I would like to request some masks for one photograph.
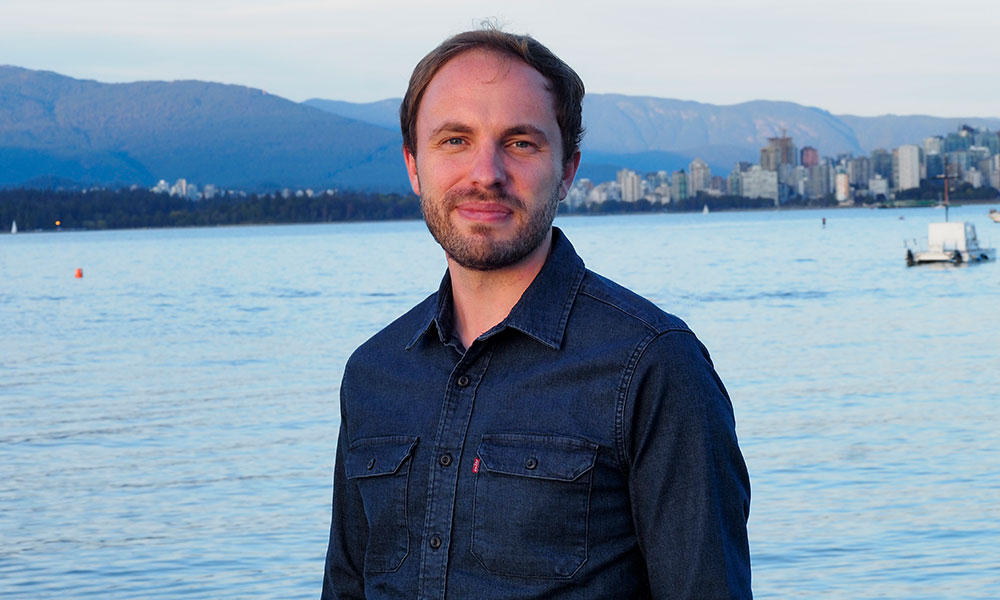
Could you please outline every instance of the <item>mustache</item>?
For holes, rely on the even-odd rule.
[[[500,189],[485,190],[474,188],[468,188],[457,190],[451,190],[446,193],[444,199],[447,207],[452,208],[464,201],[476,201],[496,203],[505,206],[516,209],[524,209],[525,205],[523,200],[517,196]]]

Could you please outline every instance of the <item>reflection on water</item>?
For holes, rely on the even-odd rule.
[[[444,260],[420,222],[47,234],[0,236],[0,598],[313,598],[318,595],[327,531],[339,377],[353,347],[437,288]],[[995,598],[1000,571],[989,549],[1000,544],[1000,454],[996,449],[1000,269],[995,263],[964,268],[905,268],[902,240],[925,231],[933,210],[697,214],[559,219],[588,266],[640,292],[688,321],[705,341],[731,393],[754,490],[750,528],[757,598]],[[984,210],[963,206],[951,218],[973,220],[986,246],[992,231]]]

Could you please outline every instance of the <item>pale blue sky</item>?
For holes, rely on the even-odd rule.
[[[196,79],[248,85],[297,101],[315,97],[363,102],[401,96],[414,63],[447,35],[473,27],[484,18],[494,17],[510,31],[532,33],[580,72],[590,92],[612,92],[728,104],[757,99],[786,100],[826,109],[837,114],[920,114],[1000,117],[999,11],[994,0],[846,0],[708,0],[688,2],[629,0],[555,2],[511,0],[501,2],[438,0],[0,0],[0,62],[107,82]]]

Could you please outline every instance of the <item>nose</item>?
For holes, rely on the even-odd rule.
[[[503,186],[506,182],[506,173],[502,148],[489,144],[485,144],[477,148],[471,167],[470,177],[472,184],[485,188]]]

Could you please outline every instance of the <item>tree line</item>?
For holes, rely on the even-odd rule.
[[[949,192],[950,200],[977,201],[988,201],[1000,197],[1000,191],[992,187],[984,186],[977,188],[966,182],[961,182],[957,184],[949,184]],[[923,179],[918,187],[896,192],[896,200],[941,200],[943,196],[944,185],[943,180]]]
[[[0,227],[7,227],[15,220],[20,230],[85,229],[118,229],[294,223],[315,223],[348,221],[417,219],[421,217],[418,198],[411,194],[342,191],[316,194],[226,194],[207,199],[198,200],[138,189],[49,190],[37,189],[0,189]],[[700,211],[706,205],[712,210],[745,210],[774,208],[773,200],[726,195],[713,197],[700,192],[697,197],[666,203],[654,202],[644,199],[634,202],[611,200],[601,203],[590,203],[571,209],[560,203],[560,213],[597,214]],[[816,201],[791,203],[806,205],[836,205],[832,197]]]
[[[39,189],[0,189],[0,224],[5,227],[15,219],[20,230],[93,229],[151,228],[285,223],[303,223],[420,218],[419,200],[413,195],[368,193],[351,191],[310,195],[253,194],[245,195],[228,194],[200,200],[157,193],[144,189],[43,190]]]

